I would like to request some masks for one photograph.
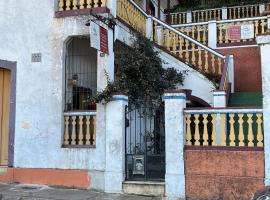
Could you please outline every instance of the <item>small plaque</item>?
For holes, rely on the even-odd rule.
[[[145,173],[144,159],[144,155],[134,155],[133,158],[133,174],[136,175],[144,175]]]
[[[31,57],[31,62],[35,62],[33,63],[37,62],[41,62],[42,60],[42,54],[40,53],[33,53]]]

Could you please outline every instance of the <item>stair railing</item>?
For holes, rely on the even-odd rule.
[[[223,67],[225,60],[225,56],[212,49],[205,45],[197,41],[195,36],[193,38],[184,34],[170,25],[152,16],[147,14],[139,5],[132,0],[117,0],[117,16],[134,28],[136,30],[142,30],[141,32],[162,47],[165,48],[176,56],[184,62],[197,70],[207,74],[213,77],[207,77],[209,78],[216,79],[217,77],[222,75]],[[145,30],[143,24],[145,24]]]

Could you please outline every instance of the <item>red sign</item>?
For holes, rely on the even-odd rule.
[[[229,34],[228,32],[229,36],[229,40],[240,40],[241,38],[241,26],[231,26],[229,29]]]
[[[109,54],[108,45],[108,30],[102,27],[100,27],[100,51],[104,53]]]

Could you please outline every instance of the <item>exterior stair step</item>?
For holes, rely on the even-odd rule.
[[[123,189],[124,193],[128,194],[141,195],[146,196],[163,197],[165,194],[165,184],[164,182],[160,182],[136,181],[126,181],[124,182],[123,183]]]

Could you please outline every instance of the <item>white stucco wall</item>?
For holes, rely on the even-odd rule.
[[[64,89],[63,71],[64,63],[65,43],[70,36],[89,35],[89,29],[85,24],[89,17],[71,17],[58,19],[54,17],[55,6],[52,0],[37,1],[33,0],[10,0],[8,1],[0,1],[0,58],[6,60],[13,61],[17,61],[17,80],[16,103],[15,142],[15,154],[14,167],[30,168],[51,168],[74,169],[88,169],[93,173],[97,173],[100,177],[104,176],[98,172],[105,171],[105,109],[103,105],[97,105],[97,143],[95,149],[61,149],[63,129],[63,105]],[[110,55],[102,58],[98,52],[97,58],[98,66],[97,88],[100,90],[106,86],[106,77],[104,77],[104,70],[108,71],[111,77],[114,70],[108,68],[113,67],[113,61],[112,46],[111,44]],[[42,62],[38,63],[31,63],[31,53],[42,53]],[[102,187],[103,183],[101,178],[95,187]],[[109,36],[112,43],[112,31]]]

